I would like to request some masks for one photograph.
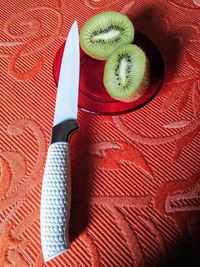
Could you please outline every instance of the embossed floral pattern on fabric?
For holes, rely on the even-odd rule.
[[[0,36],[0,80],[1,84],[0,99],[0,124],[1,128],[0,135],[0,266],[5,267],[80,266],[84,267],[113,266],[145,267],[164,266],[200,266],[200,134],[200,15],[200,0],[160,0],[156,1],[138,0],[96,0],[68,1],[52,0],[28,2],[24,0],[19,3],[8,0],[1,7]],[[116,10],[128,15],[135,25],[136,29],[149,37],[159,48],[164,58],[166,70],[164,84],[157,96],[146,106],[134,112],[118,116],[96,116],[79,110],[78,119],[80,130],[74,134],[71,140],[72,190],[72,206],[70,226],[71,246],[69,250],[48,263],[44,263],[41,252],[40,229],[40,203],[42,179],[46,155],[50,137],[55,103],[56,91],[52,70],[54,57],[58,49],[65,39],[72,22],[76,19],[81,27],[89,17],[104,10]]]

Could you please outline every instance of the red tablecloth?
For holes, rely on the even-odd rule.
[[[200,185],[199,181],[200,159],[200,48],[200,0],[160,0],[156,1],[134,0],[87,0],[61,1],[57,0],[17,1],[6,0],[1,6],[0,35],[0,106],[1,110],[0,127],[0,267],[53,266],[94,266],[120,266],[150,267],[159,266],[200,266]],[[164,85],[158,95],[146,106],[134,112],[118,116],[97,116],[79,110],[78,121],[81,129],[71,138],[72,158],[72,206],[70,228],[71,247],[67,252],[44,265],[41,252],[40,231],[40,199],[42,178],[47,149],[50,139],[55,103],[56,90],[52,73],[54,56],[66,37],[67,32],[76,18],[80,28],[88,17],[105,10],[120,11],[128,15],[134,23],[136,29],[150,38],[159,48],[165,61],[166,69]]]

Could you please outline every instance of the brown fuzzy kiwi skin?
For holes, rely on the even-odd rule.
[[[142,96],[145,92],[148,87],[149,87],[150,83],[150,66],[148,58],[146,56],[146,61],[145,66],[146,64],[144,76],[140,84],[136,89],[131,95],[119,98],[118,98],[111,96],[113,99],[124,102],[131,102],[136,100]]]

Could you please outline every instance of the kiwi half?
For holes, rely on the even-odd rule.
[[[103,81],[106,89],[110,96],[115,99],[126,102],[130,102],[137,99],[142,95],[149,85],[150,78],[149,75],[149,63],[147,58],[145,54],[141,48],[136,45],[129,44],[115,50],[109,58],[106,63],[104,69],[104,77]]]
[[[118,12],[110,11],[105,11],[107,12],[100,13],[94,16],[87,21],[80,31],[80,44],[82,49],[89,55],[94,58],[103,60],[108,58],[114,50],[126,44],[132,43],[134,38],[134,28],[132,23],[128,17]]]

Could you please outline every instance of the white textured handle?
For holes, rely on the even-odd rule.
[[[48,151],[42,186],[41,205],[40,219],[41,227],[41,236],[42,248],[44,260],[46,262],[52,259],[68,249],[69,245],[68,232],[70,204],[70,175],[68,163],[68,143],[64,142],[57,142],[50,145]]]

